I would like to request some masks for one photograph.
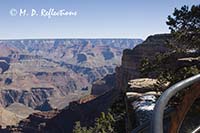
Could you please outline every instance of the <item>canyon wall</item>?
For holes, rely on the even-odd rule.
[[[93,97],[89,97],[90,100],[86,102],[81,102],[81,104],[76,102],[72,102],[68,107],[64,109],[59,111],[55,110],[45,113],[36,113],[31,115],[26,119],[20,122],[20,127],[22,128],[17,127],[17,130],[19,130],[31,132],[31,129],[33,129],[37,132],[38,131],[48,131],[53,133],[57,131],[62,132],[72,132],[73,127],[76,121],[81,121],[81,125],[88,126],[93,125],[95,117],[96,119],[103,110],[105,113],[113,101],[118,95],[120,89],[125,92],[130,88],[128,84],[130,80],[140,78],[140,70],[139,72],[141,60],[146,57],[151,60],[151,59],[155,58],[155,54],[162,53],[168,50],[166,47],[166,42],[171,36],[167,34],[163,34],[161,35],[156,35],[148,37],[146,41],[132,49],[127,49],[123,51],[122,63],[121,66],[116,68],[116,73],[112,75],[109,75],[100,80],[94,82],[92,90],[92,94],[97,96],[97,98]],[[79,60],[85,60],[85,57],[80,56]],[[107,59],[112,57],[109,53]],[[115,89],[111,88],[114,84]],[[148,82],[149,80],[143,80]],[[143,99],[147,99],[144,96]],[[151,81],[155,80],[150,80]]]
[[[141,76],[140,69],[141,61],[145,58],[150,59],[148,60],[153,60],[157,54],[161,54],[169,50],[166,46],[167,44],[168,39],[171,38],[171,35],[167,34],[159,34],[157,35],[150,36],[141,44],[136,46],[135,48],[131,49],[126,49],[123,51],[122,62],[121,66],[116,68],[116,80],[117,86],[121,89],[125,91],[125,90],[128,86],[128,84],[129,80],[134,79],[140,78]]]

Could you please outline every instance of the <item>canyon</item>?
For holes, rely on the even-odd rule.
[[[91,126],[94,124],[95,118],[99,117],[101,112],[107,112],[108,109],[119,95],[120,91],[121,92],[125,93],[130,99],[126,99],[131,103],[130,98],[135,101],[135,105],[139,105],[141,103],[136,103],[135,98],[137,96],[144,100],[151,101],[144,97],[140,97],[144,95],[150,95],[150,98],[154,101],[154,97],[151,96],[155,94],[153,89],[147,85],[153,86],[151,85],[157,81],[153,79],[141,79],[140,69],[140,65],[143,58],[147,57],[150,59],[154,58],[156,54],[161,53],[168,50],[166,46],[166,40],[171,36],[168,34],[163,34],[161,35],[156,35],[148,37],[144,42],[137,46],[133,48],[128,48],[123,51],[121,65],[117,65],[115,69],[115,73],[111,74],[107,74],[105,77],[95,81],[92,87],[91,95],[79,100],[80,101],[71,102],[68,107],[60,110],[54,110],[46,112],[40,113],[35,113],[31,114],[28,118],[23,120],[19,122],[19,126],[10,128],[6,128],[4,131],[38,132],[48,132],[53,133],[57,131],[62,132],[72,132],[75,122],[80,121],[82,126]],[[134,88],[134,96],[131,90],[130,85]],[[131,122],[131,117],[128,117],[129,125]],[[132,127],[127,126],[127,130],[131,130]],[[145,109],[146,107],[141,106],[141,109]],[[132,108],[130,104],[127,108]],[[137,89],[137,95],[135,90]],[[145,87],[144,82],[146,85]]]
[[[89,49],[95,48],[95,51],[91,50],[88,56],[85,52],[77,55],[71,59],[67,56],[62,54],[61,55],[65,60],[58,58],[58,55],[54,56],[49,53],[44,59],[41,54],[31,58],[39,58],[46,61],[43,65],[39,65],[39,69],[30,65],[27,69],[23,68],[19,69],[34,75],[35,76],[25,76],[25,78],[32,80],[18,79],[20,86],[28,89],[19,89],[18,84],[14,84],[12,79],[19,76],[14,76],[10,78],[3,76],[13,68],[10,62],[18,62],[18,59],[4,59],[5,67],[2,67],[2,86],[12,86],[12,91],[5,88],[1,90],[3,98],[7,98],[7,102],[1,101],[3,107],[1,112],[3,112],[9,116],[8,118],[13,119],[12,123],[4,118],[3,128],[0,129],[1,133],[26,132],[32,133],[43,132],[53,133],[58,132],[63,133],[68,132],[72,132],[78,120],[82,126],[90,127],[94,126],[95,120],[100,116],[101,112],[107,112],[122,93],[125,105],[126,116],[124,121],[125,127],[127,132],[136,131],[138,127],[148,122],[151,118],[153,109],[156,101],[162,92],[157,91],[157,73],[151,72],[146,76],[142,75],[141,71],[141,63],[144,58],[153,61],[159,54],[171,51],[167,44],[171,37],[171,34],[159,34],[150,36],[143,42],[130,48],[126,48],[123,44],[122,49],[115,51],[116,47],[115,44],[104,47],[101,44],[97,51],[96,47],[88,45]],[[183,65],[195,63],[199,64],[199,59],[191,58],[194,54],[192,53],[186,55],[188,56],[176,54],[171,57],[167,60],[168,64],[159,67],[166,67],[173,66],[173,70]],[[22,108],[25,115],[20,117],[19,112]],[[87,59],[92,55],[93,60]],[[30,58],[30,56],[23,56],[23,58]],[[76,47],[84,51],[84,48]],[[26,84],[27,80],[31,88]],[[187,127],[189,123],[183,123]],[[33,50],[31,51],[36,54],[37,52]],[[112,59],[116,57],[116,61]],[[57,65],[54,69],[53,65]],[[168,83],[164,86],[168,87]],[[117,61],[117,58],[122,59]],[[100,50],[101,54],[98,54]],[[69,70],[66,72],[63,70]],[[191,119],[190,117],[186,119]]]
[[[121,58],[123,50],[127,48],[132,48],[141,43],[142,39],[38,39],[29,39],[25,40],[0,40],[0,68],[1,72],[0,77],[0,103],[2,112],[7,112],[15,119],[16,119],[14,123],[17,123],[32,114],[48,111],[61,110],[69,107],[71,102],[80,100],[80,103],[84,103],[100,95],[102,95],[113,90],[114,84],[112,77],[115,77],[115,67],[121,64]],[[16,124],[8,122],[4,121],[2,125],[3,127]],[[113,81],[113,85],[109,83]]]

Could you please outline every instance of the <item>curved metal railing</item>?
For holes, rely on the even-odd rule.
[[[190,133],[198,133],[196,132],[200,131],[200,126],[198,127],[194,130]]]
[[[169,101],[176,93],[185,88],[199,81],[200,81],[200,74],[194,76],[179,82],[167,89],[160,97],[156,103],[153,114],[152,118],[151,127],[151,132],[154,133],[163,133],[163,117],[165,108]]]

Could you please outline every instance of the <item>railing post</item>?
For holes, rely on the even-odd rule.
[[[154,109],[151,123],[151,132],[154,133],[163,133],[163,117],[165,108],[169,101],[176,93],[185,88],[195,83],[196,82],[200,81],[200,74],[194,76],[179,82],[169,88],[161,95],[156,104]]]

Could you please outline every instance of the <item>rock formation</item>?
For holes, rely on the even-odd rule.
[[[137,126],[142,124],[149,120],[150,120],[153,109],[155,105],[155,102],[160,93],[157,93],[156,90],[155,86],[156,82],[155,76],[152,76],[151,79],[146,78],[142,78],[142,76],[140,72],[141,62],[144,58],[146,58],[151,61],[151,60],[155,59],[156,55],[159,54],[169,51],[169,48],[167,47],[167,43],[171,37],[171,35],[167,34],[159,34],[157,35],[149,36],[143,43],[137,46],[133,49],[127,49],[123,51],[122,61],[122,65],[121,66],[116,68],[116,83],[119,88],[126,94],[125,100],[126,104],[126,111],[128,112],[127,116],[126,131],[130,131]]]
[[[101,79],[108,74],[113,74],[117,65],[120,65],[120,58],[121,58],[123,49],[128,48],[132,48],[143,41],[139,39],[43,39],[39,40],[35,39],[31,40],[6,40],[0,41],[0,67],[1,71],[0,78],[0,105],[18,116],[21,108],[27,118],[29,114],[28,111],[33,114],[33,110],[48,111],[56,109],[62,109],[69,105],[70,102],[80,100],[79,103],[85,103],[95,98],[97,96],[90,95],[92,84],[96,81]],[[113,89],[112,85],[106,87],[108,88],[98,90],[99,95],[104,93]]]

